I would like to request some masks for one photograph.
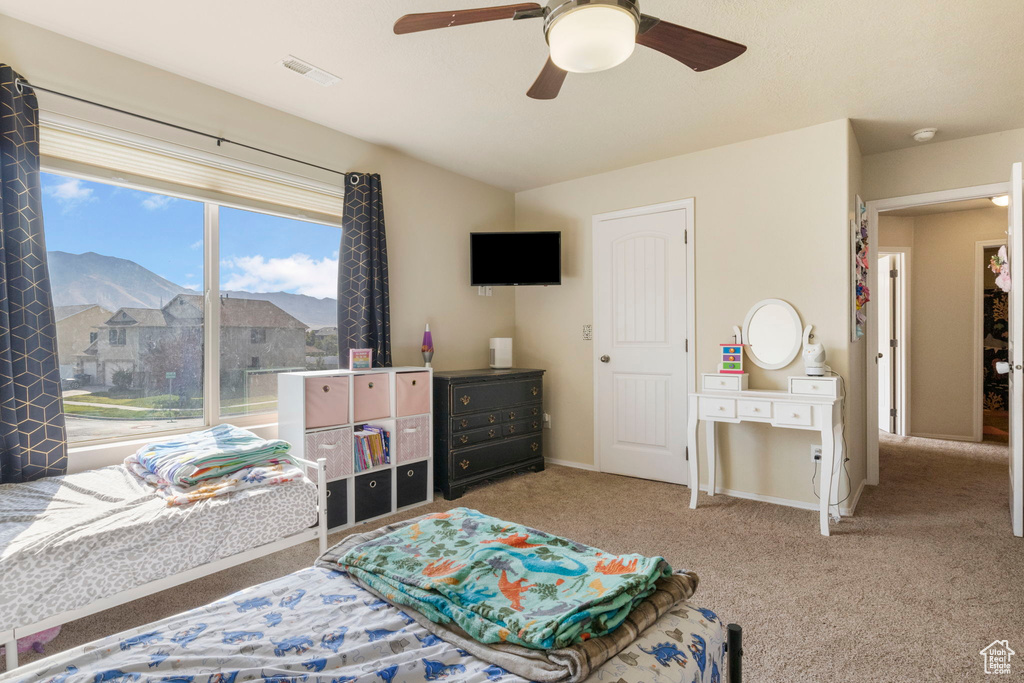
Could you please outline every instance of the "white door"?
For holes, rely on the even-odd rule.
[[[1012,367],[1009,379],[1010,453],[1010,499],[1013,533],[1017,536],[1024,536],[1024,415],[1024,375],[1021,370],[1024,365],[1024,297],[1020,291],[1024,283],[1024,234],[1022,214],[1024,210],[1024,194],[1021,162],[1012,166],[1007,253],[1010,266],[1011,290],[1008,295],[1010,332],[1008,359]]]
[[[893,294],[892,281],[889,274],[893,268],[893,256],[886,254],[878,258],[878,271],[877,289],[874,299],[877,303],[877,320],[878,354],[877,360],[878,376],[878,420],[879,430],[891,433],[895,431],[894,421],[891,411],[895,407],[893,399],[893,350],[891,343],[893,336]]]
[[[595,217],[593,234],[595,323],[595,456],[600,471],[681,484],[687,483],[686,448],[687,393],[691,384],[687,337],[692,323],[692,253],[688,238],[692,233],[692,200]]]

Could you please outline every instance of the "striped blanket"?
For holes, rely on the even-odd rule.
[[[248,467],[275,465],[288,462],[289,443],[282,440],[265,440],[246,430],[227,424],[222,424],[206,430],[191,433],[172,439],[147,444],[125,460],[125,465],[138,474],[140,468],[173,487],[188,488],[208,480],[217,479]]]

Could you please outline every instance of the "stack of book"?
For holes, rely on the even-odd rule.
[[[382,427],[371,425],[364,425],[361,430],[354,432],[355,460],[355,472],[365,471],[380,466],[390,464],[390,433]]]

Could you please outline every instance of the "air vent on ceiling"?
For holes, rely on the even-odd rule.
[[[290,55],[281,60],[282,66],[311,80],[323,86],[332,86],[342,79],[328,72],[298,58]]]

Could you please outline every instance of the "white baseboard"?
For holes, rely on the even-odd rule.
[[[912,432],[909,436],[917,438],[924,438],[942,440],[960,441],[969,442],[976,442],[980,440],[971,435],[951,435],[941,434],[919,433]]]
[[[785,506],[800,509],[815,511],[820,510],[817,502],[808,502],[782,498],[747,492],[716,487],[715,495],[722,494],[733,497]],[[848,500],[845,506],[841,505],[839,511],[842,516],[852,516],[865,485],[865,481],[863,479],[854,496]],[[709,486],[705,484],[700,487],[705,493],[710,490]]]
[[[565,460],[549,458],[545,458],[545,463],[555,465],[569,467],[591,471],[599,471],[597,467],[592,464],[588,464]]]

